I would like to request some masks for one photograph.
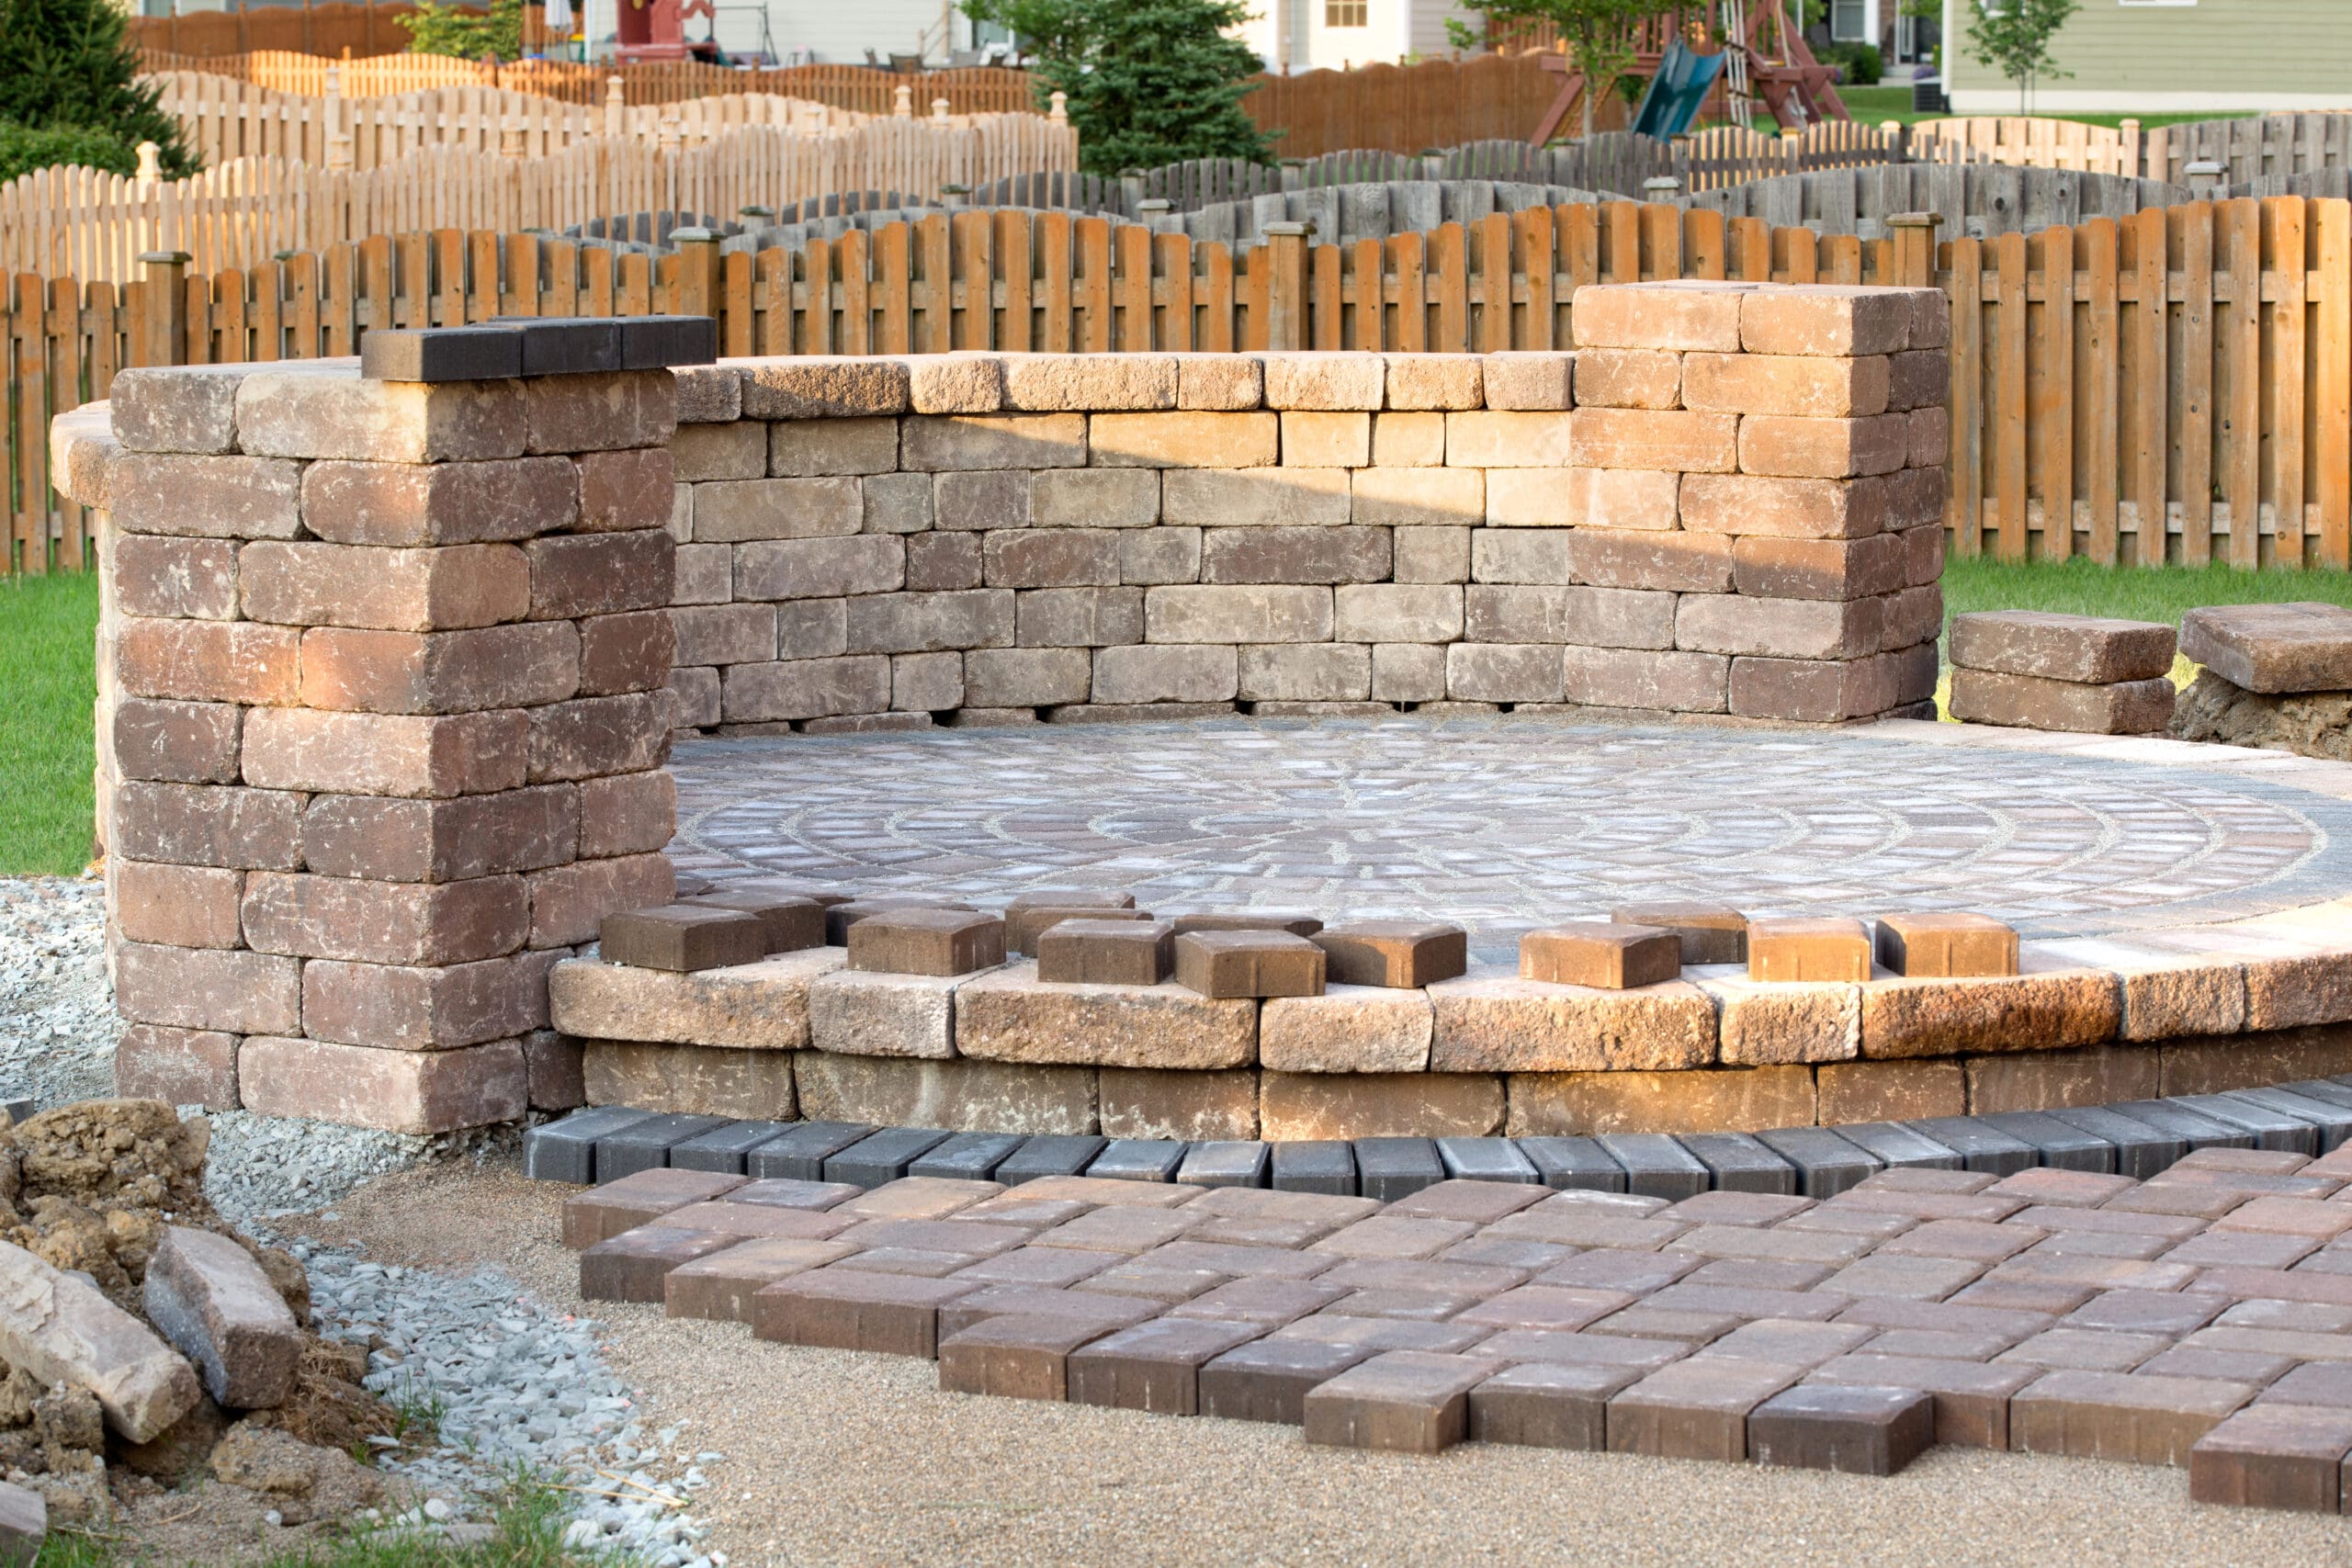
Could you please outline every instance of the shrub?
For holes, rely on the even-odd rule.
[[[1878,85],[1883,80],[1883,65],[1881,51],[1874,44],[1842,42],[1826,45],[1816,56],[1825,63],[1836,64],[1843,68],[1843,83],[1849,85],[1870,86]]]
[[[158,107],[156,89],[138,85],[139,60],[126,34],[125,13],[107,0],[0,0],[0,123],[47,130],[88,127],[80,132],[133,149],[142,141],[158,143],[164,175],[176,179],[200,166],[182,142],[178,123]],[[93,142],[64,156],[74,162],[94,161]]]
[[[68,127],[36,128],[0,123],[0,184],[25,174],[60,165],[86,166],[127,176],[136,172],[137,159],[135,149],[109,132]]]
[[[419,0],[413,14],[394,18],[411,35],[410,51],[477,60],[491,54],[508,62],[518,58],[522,51],[523,0],[492,0],[486,14],[457,6],[437,4],[433,0]]]

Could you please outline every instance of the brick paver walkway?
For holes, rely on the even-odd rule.
[[[1672,897],[1731,901],[1758,915],[1973,908],[2038,935],[2093,933],[2233,918],[2337,896],[2352,879],[2352,806],[2300,787],[2222,772],[1976,745],[1929,745],[1887,736],[1401,716],[1380,721],[1213,721],[687,742],[677,749],[681,864],[722,876],[759,870],[866,890],[932,892],[989,905],[1035,886],[1130,888],[1146,906],[1295,908],[1329,917],[1419,913],[1466,923],[1491,953],[1508,958],[1521,931],[1564,919],[1600,917],[1616,903]]]

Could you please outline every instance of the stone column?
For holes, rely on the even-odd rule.
[[[116,1065],[120,1092],[427,1134],[579,1101],[578,1057],[547,1030],[545,974],[612,910],[667,901],[675,789],[667,770],[673,547],[670,535],[674,343],[605,321],[369,335],[368,360],[135,370],[116,378],[111,407],[61,422],[56,439],[74,499],[106,508],[103,663],[112,674],[101,716],[109,950],[125,1030]],[[586,371],[534,376],[537,363]]]

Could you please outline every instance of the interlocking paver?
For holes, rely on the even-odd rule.
[[[2174,1465],[2184,1464],[2194,1443],[2257,1393],[2252,1385],[2218,1380],[2149,1377],[2120,1372],[2066,1370],[2052,1371],[2014,1396],[2011,1407],[2011,1446],[2017,1450]]]
[[[1747,1418],[1753,1407],[1801,1379],[1805,1369],[1790,1364],[1726,1358],[1692,1357],[1660,1369],[1613,1396],[1609,1403],[1607,1425],[1610,1450],[1663,1457],[1737,1461],[1747,1456]]]
[[[1306,1438],[1311,1443],[1393,1451],[1434,1453],[1461,1441],[1466,1430],[1468,1393],[1498,1370],[1495,1362],[1476,1355],[1385,1350],[1308,1392],[1304,1402]]]
[[[1067,1370],[1068,1396],[1071,1402],[1174,1415],[1196,1415],[1200,1408],[1199,1372],[1204,1364],[1263,1334],[1264,1327],[1249,1322],[1167,1316],[1101,1337],[1069,1356]]]
[[[1472,1388],[1467,1398],[1468,1436],[1475,1441],[1596,1451],[1606,1448],[1606,1416],[1609,1398],[1645,1375],[1638,1368],[1553,1361],[1531,1361],[1510,1367]]]
[[[1920,1390],[1833,1384],[1805,1384],[1777,1393],[1748,1413],[1749,1457],[1763,1464],[1881,1475],[1898,1472],[1934,1441],[1933,1397]]]
[[[847,1257],[857,1250],[853,1245],[836,1241],[767,1236],[741,1243],[692,1259],[670,1269],[662,1281],[666,1315],[734,1322],[750,1322],[752,1296],[767,1285]]]
[[[2213,1427],[2189,1450],[2190,1495],[2196,1501],[2324,1513],[2339,1513],[2346,1454],[2352,1452],[2352,1410],[2259,1404],[2242,1410]]]
[[[1198,1388],[1202,1415],[1303,1426],[1306,1396],[1311,1390],[1378,1352],[1363,1343],[1283,1338],[1278,1337],[1250,1342],[1214,1359],[1198,1369]]]

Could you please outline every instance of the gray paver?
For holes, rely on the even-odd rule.
[[[1544,1184],[1558,1190],[1577,1190],[1623,1192],[1626,1185],[1625,1170],[1592,1138],[1577,1136],[1540,1136],[1518,1139],[1521,1149],[1534,1165]]]
[[[870,1134],[824,1160],[823,1179],[873,1187],[905,1177],[910,1163],[951,1136],[945,1129],[884,1128]]]
[[[1962,1168],[1960,1154],[1906,1124],[1892,1122],[1843,1123],[1835,1131],[1890,1168],[1935,1168],[1957,1170]]]
[[[649,1112],[623,1107],[600,1107],[579,1111],[564,1118],[530,1129],[525,1135],[525,1173],[527,1178],[587,1185],[594,1180],[596,1139],[647,1118]]]
[[[1270,1145],[1258,1141],[1209,1141],[1192,1145],[1174,1179],[1181,1183],[1196,1186],[1260,1188],[1267,1185],[1270,1164]]]
[[[2254,1148],[2255,1134],[2241,1124],[2219,1121],[2174,1100],[2151,1100],[2110,1104],[2107,1109],[2144,1122],[2160,1131],[2182,1138],[2192,1151],[2208,1147]]]
[[[1432,1139],[1392,1137],[1354,1140],[1352,1145],[1361,1195],[1388,1202],[1405,1197],[1444,1179],[1444,1169]]]
[[[1878,1158],[1830,1128],[1811,1127],[1771,1130],[1758,1134],[1759,1141],[1788,1161],[1798,1171],[1798,1193],[1817,1199],[1829,1197],[1856,1186],[1884,1167]]]
[[[1010,1186],[1051,1176],[1081,1174],[1106,1146],[1107,1140],[1091,1134],[1054,1134],[1030,1137],[997,1168],[994,1179]]]
[[[732,1174],[745,1174],[748,1151],[786,1131],[790,1124],[770,1121],[742,1121],[726,1123],[671,1146],[668,1162],[673,1168]]]
[[[667,1167],[669,1148],[725,1123],[726,1118],[682,1113],[656,1113],[598,1137],[594,1162],[596,1181],[601,1184],[643,1170]]]
[[[1961,1156],[1962,1169],[2004,1176],[2036,1167],[2039,1156],[2031,1145],[2003,1133],[1978,1118],[1965,1116],[1927,1119],[1905,1123],[1915,1131],[1948,1147]]]
[[[2227,1094],[2216,1094],[2172,1097],[2169,1102],[2227,1125],[2237,1127],[2253,1135],[2256,1148],[2315,1156],[2320,1143],[2316,1127],[2298,1118]]]
[[[1541,1180],[1536,1167],[1510,1139],[1499,1137],[1447,1137],[1435,1140],[1438,1155],[1448,1179],[1535,1184]]]
[[[971,1179],[989,1179],[1001,1161],[1018,1148],[1023,1141],[1020,1134],[984,1133],[958,1133],[932,1147],[907,1166],[908,1176]]]
[[[1625,1170],[1629,1194],[1679,1200],[1710,1190],[1712,1179],[1708,1168],[1668,1134],[1603,1134],[1595,1141]]]
[[[1793,1195],[1798,1190],[1798,1174],[1794,1166],[1757,1138],[1741,1133],[1682,1134],[1678,1141],[1710,1170],[1715,1190]]]
[[[1357,1174],[1353,1151],[1348,1142],[1333,1140],[1305,1140],[1273,1144],[1271,1164],[1271,1184],[1275,1190],[1341,1196],[1357,1196]]]
[[[824,1179],[823,1166],[828,1157],[865,1138],[875,1130],[870,1124],[831,1122],[811,1122],[799,1124],[746,1153],[746,1174],[756,1179],[784,1179],[811,1181]]]
[[[2107,1140],[2082,1128],[2041,1112],[2018,1111],[1984,1114],[1974,1118],[1992,1129],[2030,1145],[2034,1149],[2039,1166],[2096,1173],[2113,1173],[2117,1166],[2114,1146]]]
[[[2186,1139],[2155,1128],[2144,1121],[2122,1113],[2111,1107],[2087,1107],[2055,1110],[2048,1112],[2052,1119],[2077,1127],[2109,1143],[2114,1151],[2116,1174],[2142,1180],[2172,1165],[2190,1151]]]
[[[1182,1141],[1130,1139],[1115,1139],[1109,1142],[1084,1172],[1091,1177],[1166,1182],[1173,1180],[1190,1145]]]
[[[2232,1091],[2227,1098],[2250,1103],[2308,1122],[2317,1130],[2320,1153],[2333,1152],[2352,1135],[2352,1108],[2299,1093],[2288,1088],[2251,1088]]]

